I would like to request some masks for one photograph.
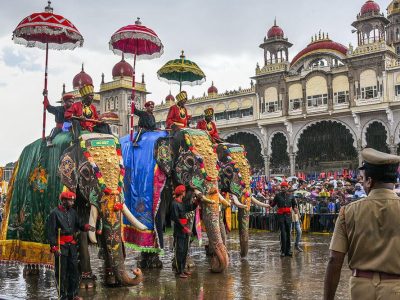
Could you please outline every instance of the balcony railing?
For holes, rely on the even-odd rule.
[[[363,98],[359,98],[355,100],[357,106],[362,106],[374,104],[378,104],[383,102],[383,97],[379,96],[379,97],[365,99]]]
[[[317,106],[307,106],[307,113],[321,112],[326,111],[327,111],[328,106],[326,105],[321,105]]]
[[[280,117],[284,114],[282,114],[282,110],[276,110],[278,111],[270,112],[265,112],[260,114],[260,118],[262,119],[265,118],[273,118]]]

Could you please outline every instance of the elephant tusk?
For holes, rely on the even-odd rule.
[[[218,192],[218,196],[219,196],[220,203],[226,207],[230,207],[231,206],[229,202]]]
[[[89,225],[95,228],[96,228],[96,225],[98,216],[98,212],[97,208],[93,205],[91,205],[91,207],[89,219]],[[92,243],[97,244],[96,232],[90,231],[88,233],[89,239]]]
[[[247,206],[239,202],[238,198],[234,195],[232,193],[231,197],[234,204],[236,206],[239,208],[247,208]]]
[[[209,199],[202,194],[199,190],[195,189],[194,188],[194,192],[197,197],[201,199],[201,201],[211,204],[216,204],[215,201]]]
[[[258,200],[253,196],[251,196],[251,200],[253,203],[254,204],[261,207],[269,208],[270,206],[269,204],[263,203]]]
[[[123,206],[122,212],[124,215],[133,226],[140,230],[147,230],[149,229],[134,216],[133,215],[124,203]]]

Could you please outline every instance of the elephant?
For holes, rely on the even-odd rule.
[[[126,226],[125,231],[125,240],[130,240],[132,232],[139,233],[140,239],[132,240],[134,248],[143,252],[141,265],[152,265],[146,259],[157,257],[163,245],[163,237],[162,230],[169,207],[172,200],[172,191],[174,187],[180,184],[186,185],[187,193],[185,201],[189,201],[193,194],[201,200],[202,219],[206,229],[208,238],[215,254],[211,260],[211,272],[221,272],[227,268],[229,261],[227,250],[223,242],[219,225],[219,202],[227,203],[219,192],[218,182],[217,156],[214,150],[211,141],[206,132],[195,129],[185,128],[168,136],[166,132],[148,132],[144,133],[138,147],[132,147],[131,143],[127,137],[121,140],[124,162],[128,172],[125,178],[125,199],[128,206],[139,220],[151,230],[135,231]],[[149,256],[149,252],[155,254]]]
[[[82,276],[81,288],[86,285],[91,287],[93,278],[90,263],[90,259],[87,245],[89,237],[90,242],[99,244],[104,259],[105,283],[110,286],[133,286],[139,284],[143,279],[140,269],[133,270],[135,277],[131,278],[125,269],[124,262],[125,257],[124,245],[122,237],[122,224],[121,220],[123,215],[135,226],[139,228],[146,228],[131,213],[124,203],[123,191],[123,182],[124,170],[120,145],[118,139],[111,135],[95,133],[81,135],[78,143],[73,143],[61,156],[59,164],[59,171],[61,182],[70,190],[76,192],[77,196],[76,202],[79,215],[86,219],[90,225],[96,228],[96,232],[81,233],[79,240],[80,264]]]
[[[118,193],[123,187],[120,179],[124,171],[123,167],[120,163],[120,153],[118,140],[114,136],[91,133],[83,134],[78,141],[73,141],[72,136],[69,132],[58,133],[53,141],[54,147],[46,147],[45,141],[41,139],[37,140],[24,148],[12,175],[6,200],[2,225],[0,233],[0,261],[11,261],[24,264],[27,270],[36,270],[40,267],[52,268],[54,261],[54,256],[50,253],[47,241],[45,224],[50,211],[60,203],[58,197],[64,186],[77,193],[76,208],[81,219],[97,228],[96,234],[89,233],[90,240],[94,242],[98,239],[105,259],[106,271],[105,282],[111,285],[138,285],[143,279],[140,269],[134,270],[135,278],[130,278],[124,268],[123,244],[121,240],[121,213],[125,214],[137,227],[142,225],[133,218],[132,213],[123,204],[123,197]],[[80,268],[83,286],[93,287],[95,278],[91,272],[88,251],[88,242],[87,233],[81,233],[79,237]]]
[[[245,148],[237,144],[225,143],[221,143],[216,146],[216,150],[218,157],[220,170],[219,175],[219,181],[220,191],[231,194],[233,202],[238,208],[239,229],[240,245],[241,250],[240,251],[241,257],[246,257],[248,252],[249,226],[249,218],[250,202],[258,206],[267,207],[269,206],[261,202],[251,195],[250,180],[250,167],[246,155]]]

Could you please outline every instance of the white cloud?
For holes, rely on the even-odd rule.
[[[184,87],[190,95],[201,96],[207,89],[213,80],[220,92],[233,89],[249,87],[250,78],[254,73],[256,62],[262,63],[263,52],[258,47],[275,17],[289,39],[294,45],[289,52],[291,58],[309,43],[310,37],[321,29],[329,32],[331,38],[346,45],[350,42],[355,43],[355,36],[351,34],[351,25],[365,0],[352,1],[344,0],[327,1],[315,0],[284,0],[280,1],[264,0],[205,0],[201,1],[185,0],[164,1],[122,0],[117,1],[97,0],[71,0],[67,1],[53,1],[54,12],[63,15],[73,22],[85,37],[84,47],[73,51],[49,51],[49,96],[52,103],[59,99],[63,82],[71,90],[73,76],[80,71],[81,63],[85,62],[85,69],[92,77],[97,90],[101,79],[101,73],[105,72],[105,79],[110,81],[112,66],[120,60],[108,48],[108,42],[111,34],[121,27],[133,22],[139,15],[142,19],[143,23],[156,31],[164,43],[165,53],[161,58],[149,61],[138,61],[137,66],[138,77],[144,72],[148,90],[153,93],[148,98],[160,103],[171,90],[174,95],[178,92],[178,86],[170,86],[157,79],[156,71],[167,61],[178,57],[181,49],[184,49],[188,59],[195,61],[207,75],[207,82],[198,87]],[[43,79],[45,51],[16,45],[11,41],[12,32],[20,20],[31,13],[42,10],[47,1],[15,0],[4,1],[0,14],[0,125],[1,131],[0,166],[17,159],[24,146],[41,136]],[[54,124],[54,119],[51,114],[48,118],[48,133]],[[390,1],[379,0],[383,12]]]

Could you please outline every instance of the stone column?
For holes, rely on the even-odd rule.
[[[296,153],[291,152],[290,154],[289,152],[290,166],[290,176],[295,176],[295,173]]]
[[[264,162],[264,166],[265,172],[264,173],[268,178],[270,175],[270,155],[263,155],[262,157],[263,157]]]
[[[362,147],[357,147],[358,159],[359,163],[359,167],[361,167],[363,162],[362,156],[361,155]]]

